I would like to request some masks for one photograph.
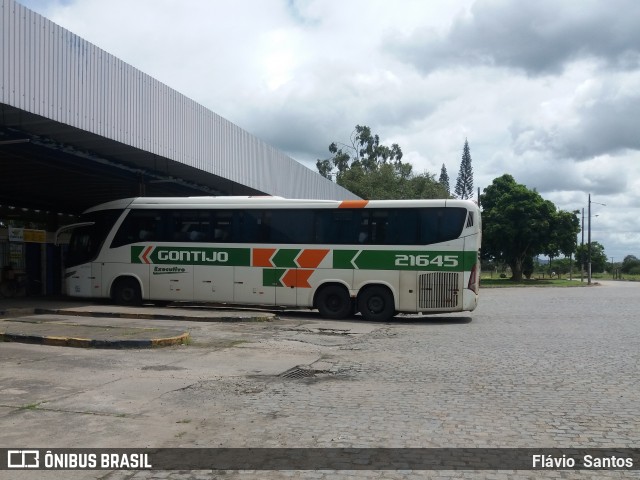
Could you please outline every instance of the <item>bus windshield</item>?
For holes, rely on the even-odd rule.
[[[121,214],[123,210],[105,210],[88,213],[82,216],[83,225],[73,230],[69,244],[69,248],[67,256],[66,267],[71,267],[94,260],[99,253],[104,240]]]

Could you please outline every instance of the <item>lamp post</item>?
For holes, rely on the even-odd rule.
[[[595,202],[591,202],[591,194],[588,194],[588,273],[588,285],[591,285],[592,281],[592,277],[591,252],[591,203],[595,203],[599,205],[606,206],[606,204]]]
[[[611,269],[612,279],[616,280],[615,279],[614,262],[614,257],[611,257]]]
[[[581,240],[581,256],[580,260],[581,260],[580,266],[581,274],[581,282],[583,282],[584,278],[584,272],[585,268],[584,261],[584,208],[582,208],[581,234],[582,239]]]
[[[592,281],[591,272],[591,196],[589,193],[588,198],[588,268],[587,272],[588,278],[588,285],[591,285]]]

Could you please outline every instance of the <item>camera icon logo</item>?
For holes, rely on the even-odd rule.
[[[7,450],[7,467],[10,468],[18,469],[39,468],[39,450]]]

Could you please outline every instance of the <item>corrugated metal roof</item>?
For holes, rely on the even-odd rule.
[[[354,199],[358,197],[297,162],[282,152],[213,112],[130,65],[12,0],[0,0],[1,9],[0,16],[0,103],[27,113],[23,115],[6,115],[11,121],[1,118],[4,126],[31,134],[44,135],[47,141],[57,142],[146,169],[174,166],[173,171],[195,176],[187,166],[201,172],[197,177],[200,183],[207,184],[207,174],[220,185],[220,179],[245,186],[246,190],[292,198],[333,199]]]

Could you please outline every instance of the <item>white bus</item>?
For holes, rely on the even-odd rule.
[[[110,298],[118,304],[133,305],[146,301],[183,301],[316,308],[325,318],[340,319],[358,312],[367,320],[388,320],[398,312],[429,313],[474,310],[478,301],[481,230],[480,212],[475,202],[459,200],[345,201],[283,199],[278,197],[207,197],[159,198],[143,197],[110,202],[87,210],[79,223],[64,228],[72,229],[65,269],[66,291],[69,296]]]

